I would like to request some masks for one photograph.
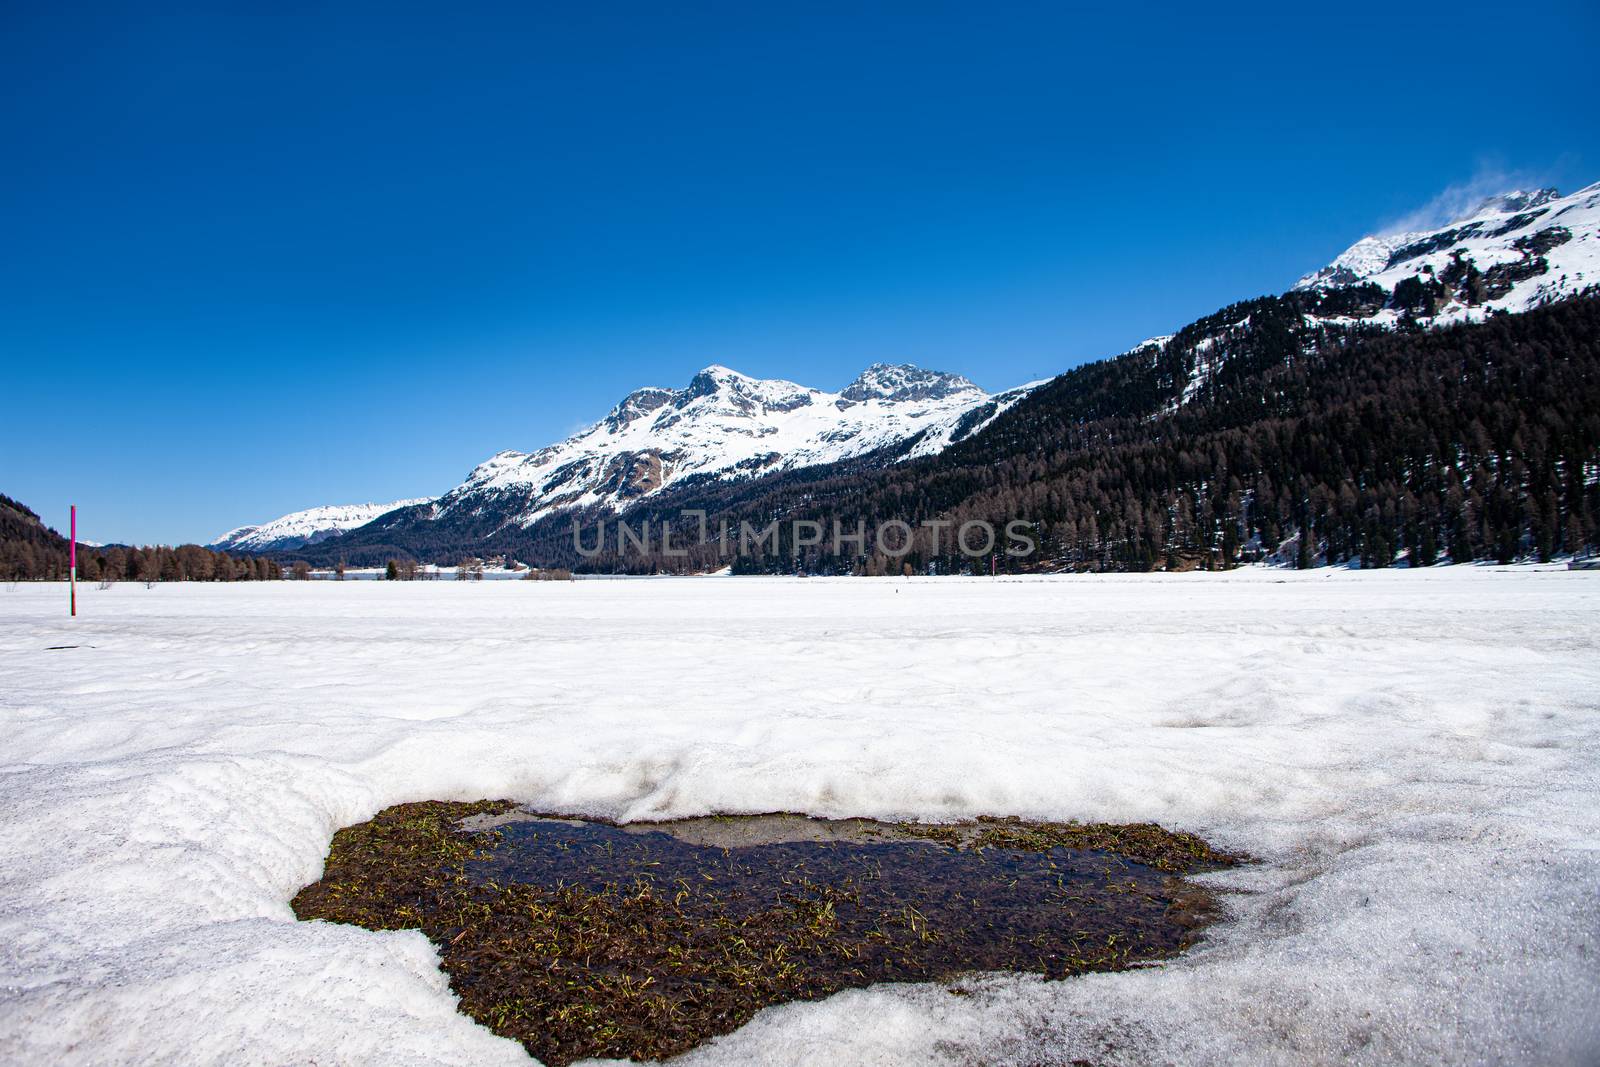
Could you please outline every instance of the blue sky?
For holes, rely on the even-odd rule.
[[[1598,15],[1594,4],[1259,7],[1028,4],[684,5],[453,6],[449,18],[405,6],[114,7],[7,4],[0,12],[0,340],[0,488],[64,527],[67,503],[78,502],[86,537],[146,542],[196,540],[302,507],[440,493],[493,452],[559,440],[641,384],[679,385],[708,362],[837,389],[871,361],[917,361],[999,389],[1116,352],[1239,298],[1283,289],[1362,235],[1415,211],[1454,185],[1544,182],[1570,189],[1600,179]]]

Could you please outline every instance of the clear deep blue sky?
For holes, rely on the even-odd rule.
[[[634,386],[681,384],[708,362],[837,389],[871,361],[917,361],[999,389],[1114,353],[1239,298],[1284,289],[1360,236],[1421,208],[1454,184],[1542,181],[1570,189],[1600,179],[1600,8],[1593,4],[1285,5],[1245,8],[1040,4],[691,4],[450,7],[461,14],[393,13],[407,5],[162,10],[7,2],[0,10],[0,486],[62,528],[74,500],[91,539],[186,541],[306,506],[440,493],[495,450],[539,447],[598,417]]]

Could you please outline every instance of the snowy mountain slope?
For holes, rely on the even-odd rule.
[[[938,455],[998,420],[1018,421],[1017,402],[1044,396],[1039,382],[991,396],[964,378],[909,366],[876,364],[836,394],[783,380],[759,380],[713,364],[680,389],[649,387],[630,393],[603,419],[566,440],[531,452],[503,451],[475,467],[463,483],[425,507],[391,512],[347,543],[450,554],[534,527],[552,516],[583,509],[618,511],[674,488],[677,498],[733,483],[866,457],[873,466]],[[1531,308],[1600,286],[1600,183],[1565,197],[1552,189],[1507,193],[1484,201],[1468,215],[1433,230],[1368,236],[1282,294],[1241,301],[1106,362],[1122,365],[1093,396],[1048,400],[1077,418],[1137,415],[1155,420],[1188,404],[1249,387],[1256,375],[1329,345],[1347,344],[1397,328],[1433,327]],[[248,528],[228,536],[271,539]],[[1056,380],[1076,389],[1071,375]]]
[[[965,378],[912,366],[875,364],[837,394],[784,381],[756,379],[716,364],[703,369],[684,389],[644,388],[629,395],[598,423],[564,441],[530,453],[506,450],[476,467],[464,483],[437,500],[432,518],[443,521],[470,517],[492,528],[527,527],[556,512],[589,507],[619,508],[691,478],[739,479],[833,462],[886,450],[886,461],[935,453],[981,428],[1028,392],[1030,385],[992,396]]]
[[[1496,311],[1518,312],[1600,285],[1600,182],[1564,197],[1554,188],[1510,192],[1483,200],[1470,214],[1436,229],[1364,237],[1325,267],[1299,280],[1296,290],[1330,289],[1374,283],[1390,295],[1389,305],[1371,317],[1381,321],[1400,318],[1408,309],[1436,325],[1481,319]],[[1396,300],[1397,288],[1410,278],[1423,285],[1433,299],[1422,301]]]
[[[221,535],[207,546],[217,550],[255,552],[292,550],[310,544],[315,544],[337,533],[363,526],[387,512],[400,508],[431,502],[432,498],[417,498],[382,504],[333,505],[316,507],[285,515],[264,524],[242,526]]]
[[[1305,276],[1282,297],[1245,302],[1194,323],[1175,334],[1148,339],[1122,355],[1182,369],[1171,385],[1167,413],[1207,393],[1230,362],[1261,347],[1254,316],[1267,314],[1271,329],[1295,333],[1306,352],[1325,342],[1335,333],[1355,334],[1413,325],[1429,328],[1482,320],[1493,314],[1520,312],[1600,287],[1600,182],[1563,197],[1557,189],[1515,190],[1485,199],[1468,214],[1434,229],[1364,236],[1326,266]]]

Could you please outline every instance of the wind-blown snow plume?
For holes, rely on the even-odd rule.
[[[1549,184],[1524,171],[1513,171],[1483,164],[1469,179],[1449,185],[1423,205],[1381,227],[1375,235],[1383,237],[1435,229],[1478,212],[1484,202],[1512,191],[1549,188]]]

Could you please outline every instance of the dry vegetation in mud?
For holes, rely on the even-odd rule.
[[[976,970],[1016,970],[1059,978],[1090,971],[1120,969],[1180,952],[1214,914],[1209,894],[1177,875],[1237,862],[1194,837],[1153,826],[1053,824],[994,818],[944,826],[856,822],[868,828],[851,839],[783,840],[727,848],[674,836],[675,823],[636,828],[518,816],[511,801],[400,804],[335,835],[323,877],[293,898],[296,915],[381,929],[420,928],[437,946],[463,1011],[553,1065],[597,1055],[663,1059],[741,1026],[763,1007],[887,981],[945,981]],[[486,829],[462,828],[475,815]]]

